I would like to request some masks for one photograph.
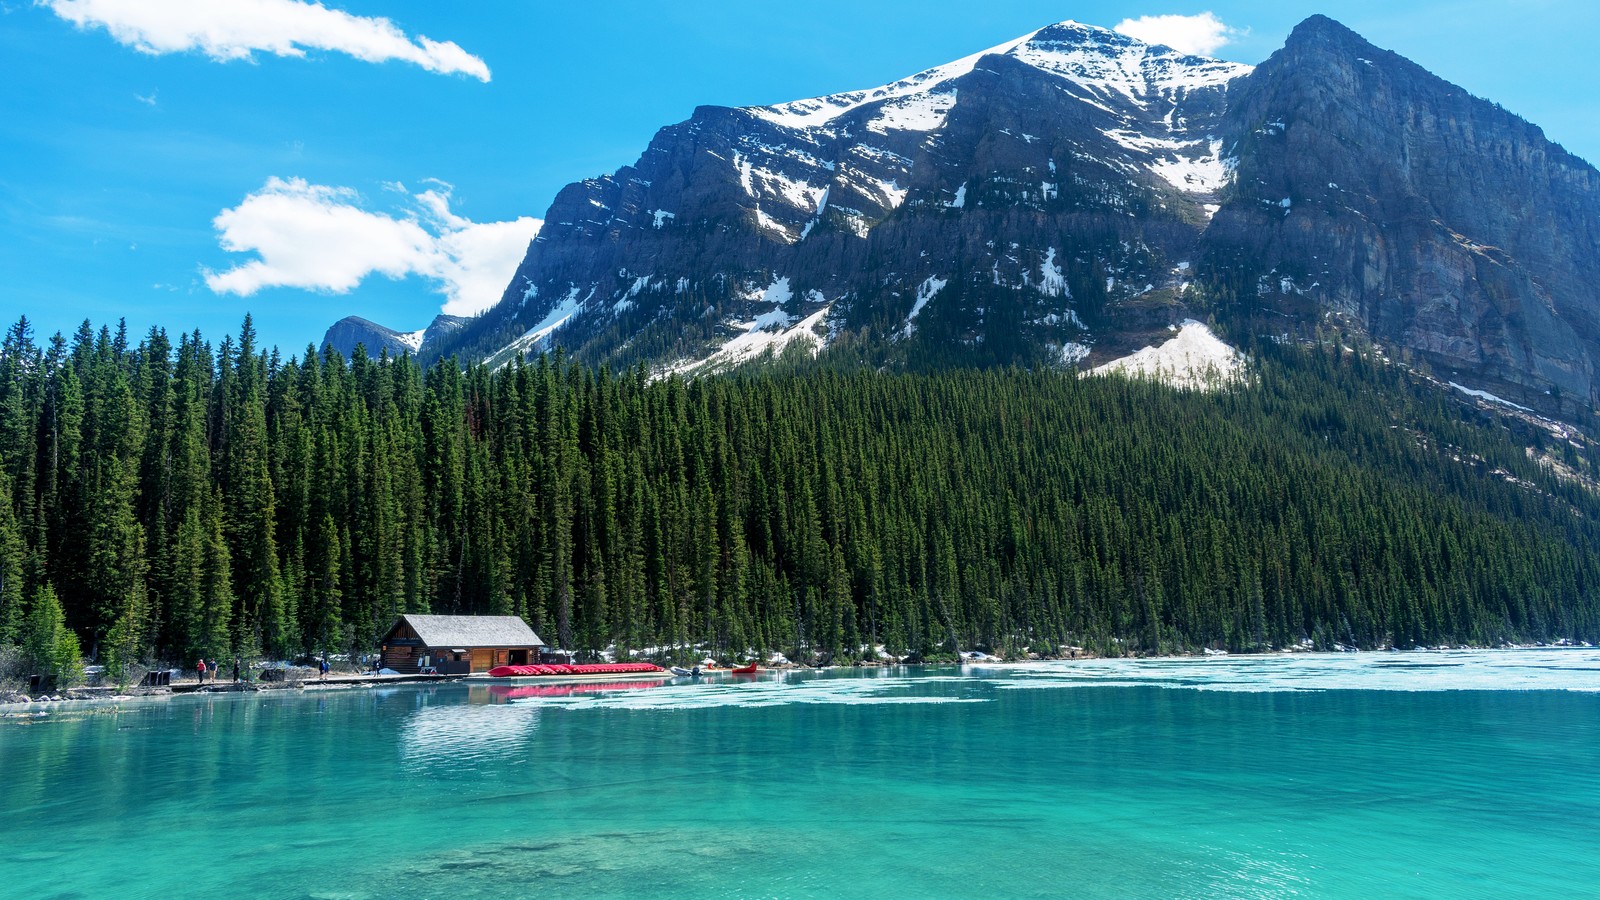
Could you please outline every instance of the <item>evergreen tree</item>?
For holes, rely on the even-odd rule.
[[[1483,422],[1369,352],[1258,344],[1250,385],[1197,394],[1143,382],[1008,370],[937,370],[905,376],[811,362],[688,382],[574,366],[559,355],[497,369],[312,351],[300,360],[258,350],[249,322],[215,352],[195,333],[171,343],[156,329],[134,347],[123,330],[83,328],[37,347],[24,320],[0,342],[0,640],[23,640],[32,596],[52,588],[70,630],[107,663],[365,648],[400,611],[519,615],[561,646],[588,651],[702,644],[730,654],[770,649],[847,658],[876,644],[927,655],[977,645],[1008,652],[1080,642],[1112,652],[1161,652],[1211,646],[1247,652],[1300,643],[1376,646],[1600,637],[1600,500],[1579,482],[1530,458],[1512,420]],[[1548,448],[1572,471],[1600,470],[1576,453]]]
[[[83,680],[83,668],[77,636],[67,627],[64,612],[54,589],[46,584],[37,591],[24,627],[22,647],[24,663],[35,673],[50,678],[57,687],[66,687]]]
[[[18,640],[22,626],[24,589],[24,552],[23,537],[14,513],[12,493],[8,488],[8,480],[4,474],[0,474],[0,646],[10,645]]]

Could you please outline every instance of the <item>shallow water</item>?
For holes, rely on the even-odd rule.
[[[703,897],[983,894],[993,896],[1442,896],[1592,892],[1600,876],[1600,650],[1567,650],[1076,662],[950,670],[798,673],[602,691],[453,685],[237,696],[187,696],[0,721],[0,894],[19,897],[182,896],[459,898],[555,891],[586,896]]]

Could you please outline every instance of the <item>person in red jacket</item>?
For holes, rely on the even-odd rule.
[[[200,685],[204,685],[207,669],[206,663],[202,657],[197,663],[196,668],[198,681]]]

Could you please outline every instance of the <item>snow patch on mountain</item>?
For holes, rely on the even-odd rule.
[[[1254,70],[1252,66],[1183,54],[1164,46],[1149,45],[1107,29],[1065,21],[964,58],[873,89],[846,92],[762,107],[746,107],[746,112],[782,128],[804,130],[825,127],[847,113],[872,103],[881,103],[879,114],[866,125],[869,130],[884,134],[890,130],[929,131],[940,129],[957,98],[955,89],[939,90],[942,86],[975,70],[979,61],[989,55],[1005,55],[1080,86],[1099,98],[1127,102],[1142,108],[1155,99],[1176,100],[1188,91],[1219,87]],[[1084,100],[1111,111],[1091,96]]]
[[[596,289],[592,288],[582,301],[577,298],[582,289],[575,283],[564,297],[533,327],[496,353],[489,361],[491,367],[496,368],[504,365],[516,356],[537,348],[540,342],[568,323],[594,295]]]
[[[775,219],[758,205],[754,209],[758,227],[767,231],[774,232],[787,243],[794,243],[799,240],[795,235],[791,234],[787,226]]]
[[[941,279],[936,276],[929,276],[916,290],[915,301],[905,320],[905,324],[901,332],[902,337],[909,338],[915,331],[914,321],[928,302],[934,298],[948,283],[948,279]]]
[[[1010,52],[1011,57],[1096,92],[1108,99],[1123,99],[1142,108],[1154,99],[1174,100],[1187,91],[1219,87],[1254,70],[1252,66],[1182,54],[1167,47],[1150,45],[1105,29],[1067,21],[1037,32]]]
[[[1193,193],[1213,193],[1225,187],[1231,179],[1238,160],[1223,157],[1221,151],[1222,141],[1213,139],[1209,142],[1209,152],[1200,157],[1179,155],[1174,158],[1157,160],[1150,164],[1150,170],[1181,191]]]
[[[886,103],[880,108],[878,116],[867,123],[866,130],[885,135],[891,131],[911,131],[928,132],[942,128],[949,112],[955,104],[958,91],[952,90],[909,95]]]
[[[1502,405],[1526,412],[1535,412],[1529,408],[1504,399],[1486,391],[1466,387],[1453,381],[1448,382],[1450,387],[1468,396],[1488,402]]]
[[[869,184],[883,199],[883,205],[890,210],[896,209],[902,205],[908,193],[907,189],[901,188],[896,180],[883,181],[873,179]]]
[[[752,172],[753,166],[748,157],[738,152],[734,152],[731,162],[737,172],[740,186],[746,195],[754,197],[755,193],[752,182]]]
[[[896,82],[873,89],[840,93],[764,107],[747,107],[745,111],[778,126],[798,130],[824,126],[848,112],[871,103],[902,98],[927,92],[932,88],[971,72],[983,56],[1010,51],[1034,35],[1030,34],[953,62],[926,70]]]
[[[1126,128],[1102,129],[1103,135],[1140,158],[1147,169],[1180,191],[1195,194],[1213,194],[1228,185],[1238,160],[1222,156],[1222,141],[1209,137],[1203,141],[1186,139],[1180,134],[1176,137],[1162,137]]]
[[[815,186],[802,179],[788,177],[781,173],[758,169],[759,176],[764,191],[771,195],[781,197],[796,209],[809,211],[819,207],[828,190],[827,185]]]
[[[773,309],[756,317],[753,321],[744,327],[752,331],[766,331],[786,327],[794,321],[794,317],[786,312],[785,307],[793,297],[789,277],[775,278],[773,282],[760,293],[758,302],[773,303]]]
[[[912,164],[912,160],[902,155],[886,149],[866,144],[855,144],[850,149],[851,153],[865,160],[884,166],[891,166],[903,169],[909,169]]]
[[[668,368],[663,374],[705,374],[730,369],[741,364],[759,359],[769,353],[776,358],[796,343],[809,343],[811,356],[815,357],[827,344],[826,337],[817,333],[832,308],[832,304],[828,304],[788,327],[772,327],[780,321],[773,314],[783,315],[784,325],[793,320],[779,310],[757,317],[750,322],[738,325],[745,331],[728,341],[704,359],[684,361]]]
[[[1050,247],[1040,267],[1040,278],[1039,291],[1047,297],[1062,297],[1071,298],[1071,293],[1066,283],[1063,268],[1056,262],[1057,252],[1056,248]]]
[[[1243,358],[1236,349],[1221,340],[1203,323],[1190,319],[1184,321],[1176,336],[1160,345],[1146,347],[1130,355],[1091,369],[1091,374],[1114,374],[1159,380],[1175,388],[1206,391],[1241,381],[1244,376]]]
[[[1085,344],[1076,342],[1064,342],[1060,348],[1061,361],[1068,366],[1073,366],[1090,355],[1092,348]]]

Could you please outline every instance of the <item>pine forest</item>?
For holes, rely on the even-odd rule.
[[[155,329],[134,346],[124,331],[90,327],[39,343],[23,319],[0,347],[0,642],[41,658],[82,653],[111,667],[237,656],[279,658],[369,650],[398,613],[411,612],[522,615],[547,643],[581,652],[681,647],[733,656],[779,650],[798,660],[873,658],[879,652],[926,660],[970,647],[1015,654],[1075,645],[1110,654],[1314,646],[1327,649],[1600,638],[1600,501],[1571,470],[1561,479],[1508,429],[1376,357],[1337,345],[1252,345],[1249,383],[1217,392],[1182,392],[1145,381],[1002,369],[896,374],[840,365],[785,366],[689,381],[575,365],[557,355],[490,369],[308,351],[293,359],[257,346],[250,321],[215,347],[194,332],[173,341]]]

